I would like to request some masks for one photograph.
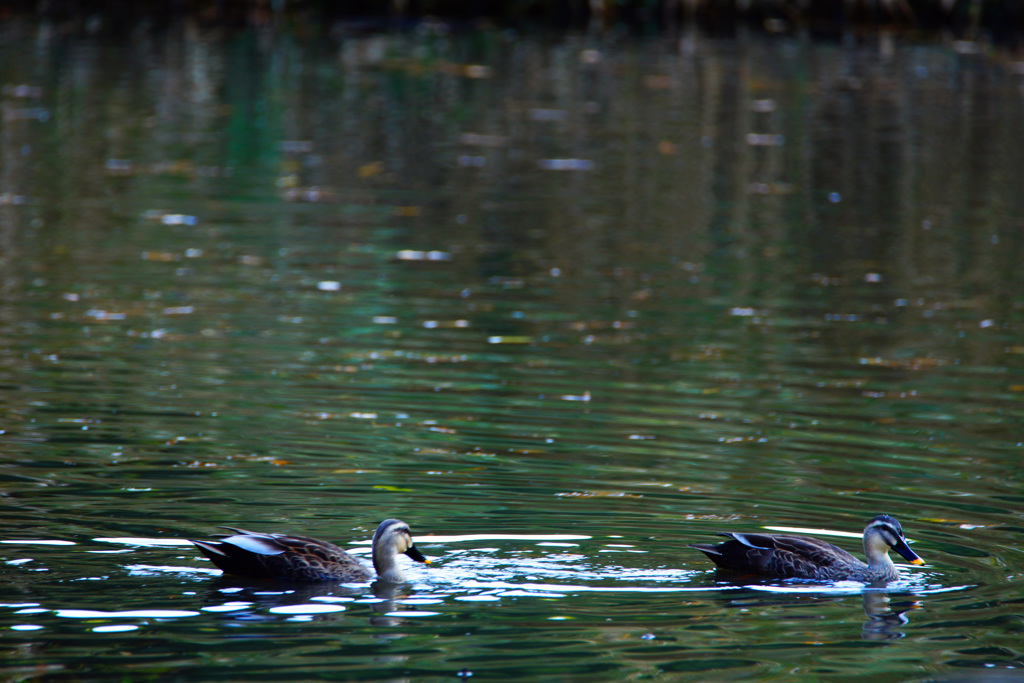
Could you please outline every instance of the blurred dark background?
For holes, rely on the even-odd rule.
[[[399,27],[433,17],[455,25],[487,22],[500,26],[560,30],[590,27],[620,27],[635,31],[655,31],[693,25],[708,31],[728,33],[743,28],[779,33],[802,29],[822,34],[881,29],[928,33],[942,32],[969,39],[983,38],[1016,44],[1024,24],[1024,3],[1020,0],[473,0],[192,0],[50,0],[42,2],[16,1],[0,2],[0,18],[35,16],[63,23],[66,30],[121,31],[141,21],[159,21],[185,17],[210,24],[247,26],[287,20],[332,29],[339,24],[369,30]]]

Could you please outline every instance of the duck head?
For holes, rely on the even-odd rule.
[[[409,524],[397,519],[387,519],[380,524],[374,534],[372,541],[372,553],[374,567],[380,579],[397,583],[403,582],[404,578],[396,562],[397,554],[404,554],[416,561],[426,564],[430,564],[429,560],[416,548],[412,539]]]
[[[901,525],[896,519],[888,515],[878,515],[869,522],[864,531],[864,549],[870,565],[887,558],[887,554],[890,547],[912,564],[917,565],[923,565],[924,561],[910,548],[905,539]]]

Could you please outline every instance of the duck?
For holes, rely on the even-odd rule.
[[[703,552],[720,568],[742,573],[782,579],[806,579],[822,581],[850,580],[868,583],[894,581],[900,576],[888,553],[890,547],[913,565],[921,565],[925,562],[907,545],[901,524],[893,517],[883,514],[875,517],[868,522],[863,533],[863,545],[867,563],[835,545],[810,537],[754,533],[722,532],[718,534],[732,539],[716,545],[699,543],[688,545]]]
[[[309,583],[327,581],[364,582],[373,578],[374,573],[341,548],[329,542],[312,538],[276,533],[258,533],[234,527],[222,527],[234,533],[218,541],[189,540],[224,573],[253,578],[270,579]],[[372,559],[377,578],[385,582],[402,583],[406,580],[397,562],[398,554],[404,554],[416,561],[429,565],[430,561],[422,555],[413,542],[409,525],[401,520],[390,518],[380,523],[372,538]]]

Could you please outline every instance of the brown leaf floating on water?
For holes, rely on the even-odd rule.
[[[639,499],[645,497],[641,494],[636,494],[618,491],[573,491],[571,492],[562,492],[553,494],[557,497],[588,498],[618,498]]]

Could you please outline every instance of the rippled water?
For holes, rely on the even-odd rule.
[[[549,39],[485,29],[459,34],[428,25],[408,34],[308,36],[298,29],[220,34],[187,26],[111,40],[14,22],[4,25],[0,198],[0,573],[0,671],[3,679],[450,679],[507,680],[951,678],[1024,668],[1021,429],[1024,355],[1021,255],[1024,220],[1021,64],[999,52],[877,38],[820,44],[804,36],[628,39],[610,34]],[[685,547],[723,530],[806,527],[855,535],[880,511],[898,516],[926,567],[901,566],[902,578],[881,590],[854,583],[750,582],[715,573],[702,553]],[[185,539],[210,537],[222,523],[329,538],[366,557],[371,531],[388,516],[404,518],[433,565],[409,565],[409,585],[293,586],[223,578]],[[825,536],[859,554],[857,538]]]

